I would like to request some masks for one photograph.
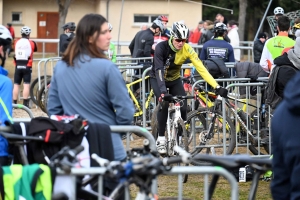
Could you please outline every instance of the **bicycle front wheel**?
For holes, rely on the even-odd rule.
[[[235,128],[231,120],[227,115],[225,118],[225,122],[226,126],[225,129],[225,133],[223,133],[223,124],[224,120],[221,111],[217,110],[218,111],[213,111],[208,108],[199,108],[198,110],[192,111],[188,114],[186,125],[187,131],[187,135],[190,135],[189,140],[189,148],[195,149],[191,153],[193,156],[201,152],[201,153],[223,155],[225,150],[225,155],[226,154],[232,154],[236,145],[236,141]],[[195,119],[195,138],[197,146],[193,147],[191,143],[192,139],[191,124],[192,119]],[[211,133],[209,133],[209,128],[210,124],[213,128]],[[212,121],[213,117],[212,117],[214,113],[216,116],[216,120]],[[224,148],[224,141],[225,143],[225,149]]]
[[[177,138],[177,144],[186,151],[189,152],[189,146],[187,133],[184,122],[182,119],[179,119],[177,122],[176,134]],[[183,174],[183,183],[186,183],[188,179],[188,174]],[[188,164],[180,163],[176,164],[179,166],[188,166]]]

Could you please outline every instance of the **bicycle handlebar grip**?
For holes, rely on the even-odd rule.
[[[81,145],[80,145],[75,148],[70,150],[70,154],[74,154],[74,157],[84,150],[84,147]]]
[[[174,149],[177,153],[178,152],[182,159],[182,162],[187,163],[189,163],[191,160],[191,154],[189,153],[179,146],[175,146]]]
[[[99,157],[97,154],[93,153],[91,156],[93,160],[94,159],[101,167],[105,167],[108,166],[109,162],[109,160]]]
[[[183,162],[183,158],[181,156],[178,156],[174,157],[167,157],[163,158],[162,162],[164,166],[167,166],[171,164],[178,163],[179,163]]]

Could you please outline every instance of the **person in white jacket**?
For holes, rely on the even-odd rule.
[[[238,22],[234,21],[235,20],[231,20],[227,23],[228,31],[228,36],[230,40],[230,44],[231,44],[233,48],[235,47],[239,47],[240,45],[240,41],[238,31]],[[238,62],[240,61],[241,54],[241,50],[239,49],[234,49],[234,52],[235,61]]]

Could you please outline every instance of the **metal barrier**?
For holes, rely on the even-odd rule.
[[[263,86],[266,84],[258,81],[263,81],[268,80],[267,76],[262,78],[258,78],[257,83],[237,83],[237,82],[244,81],[248,81],[250,82],[250,78],[246,78],[226,79],[216,79],[217,82],[236,82],[229,84],[226,88],[230,90],[234,87],[239,87],[241,86],[246,87],[246,94],[249,94],[250,89],[248,88],[251,86],[256,86],[257,88],[257,94],[256,107],[260,109],[261,105],[260,99],[262,94],[261,93],[261,88],[258,86]],[[191,131],[194,137],[193,138],[193,144],[194,148],[200,148],[196,146],[196,140],[195,121],[194,117],[191,121]],[[226,117],[226,111],[225,100],[223,97],[222,102],[222,118],[225,119]],[[257,125],[258,129],[257,131],[258,133],[258,155],[260,155],[260,128],[260,124]],[[205,81],[203,80],[199,80],[194,83],[192,87],[192,95],[194,95],[194,90],[195,86],[199,83],[205,83]],[[224,119],[223,122],[223,138],[226,138],[226,123]],[[226,146],[226,140],[223,140],[223,153],[225,156],[226,150],[225,152]],[[249,136],[247,133],[247,153],[249,153]],[[242,146],[246,146],[244,145],[238,144],[238,141],[236,144],[236,152],[238,153],[238,149],[237,147]],[[192,100],[192,110],[194,109],[195,105],[195,100]],[[214,147],[218,147],[215,145],[206,145],[205,148]],[[257,109],[257,115],[258,117],[257,122],[259,122],[259,109]],[[246,104],[248,110],[249,107],[249,102],[247,100]],[[271,117],[269,112],[268,120],[269,118],[269,122],[271,121]],[[271,134],[269,134],[269,141],[271,141]],[[239,93],[235,93],[234,95],[239,96]],[[269,149],[271,149],[271,145],[269,142]],[[237,120],[235,116],[235,120],[237,124]],[[259,156],[262,157],[264,156]]]
[[[241,86],[245,87],[246,85],[246,95],[248,95],[250,90],[251,85],[253,87],[257,87],[257,91],[256,98],[257,96],[256,104],[257,110],[257,131],[258,145],[257,150],[258,148],[258,155],[261,155],[261,152],[260,147],[261,149],[260,142],[260,130],[261,132],[260,126],[261,128],[259,121],[260,123],[260,109],[262,105],[261,100],[262,94],[261,87],[258,86],[265,86],[265,83],[258,82],[256,83],[236,83],[228,85],[226,88],[229,89],[233,87],[237,87]],[[247,143],[246,141],[247,150],[247,154],[249,154],[249,142],[250,144],[249,138],[249,134],[247,134],[247,139],[246,137]],[[238,153],[238,146],[243,146],[243,145],[236,143],[236,153]],[[268,158],[271,153],[271,142],[269,142],[269,149],[270,151],[269,155],[267,155]],[[249,110],[248,102],[246,102],[247,108],[247,109],[246,113],[250,113],[251,114]],[[269,141],[271,141],[271,131],[269,128]],[[271,116],[269,111],[268,118],[269,120],[267,121],[271,122]],[[247,127],[252,122],[250,122],[247,117],[247,124],[246,122]],[[237,123],[237,117],[236,115],[235,119],[236,125]],[[261,79],[259,80],[263,80],[265,79]],[[249,98],[250,100],[250,96],[248,96]],[[270,106],[269,109],[270,111]],[[262,157],[264,156],[259,156]]]
[[[182,194],[183,188],[183,174],[200,174],[205,175],[204,190],[204,199],[208,199],[208,190],[209,188],[207,187],[208,183],[208,175],[217,174],[225,177],[228,181],[231,187],[231,200],[238,200],[239,194],[238,185],[236,180],[234,176],[229,172],[223,168],[219,167],[206,167],[200,166],[202,167],[196,166],[176,166],[172,167],[171,171],[164,173],[167,175],[178,175],[178,199],[182,199],[183,197],[183,192]]]
[[[199,167],[191,166],[186,167],[184,166],[174,166],[171,170],[165,173],[165,175],[178,175],[178,198],[179,200],[183,199],[183,195],[182,176],[184,174],[200,174],[205,176],[204,193],[204,199],[208,199],[208,175],[217,174],[225,177],[228,181],[231,187],[231,200],[238,200],[239,195],[238,184],[234,176],[223,168],[219,167],[203,167],[197,166]],[[101,194],[103,193],[103,181],[106,170],[106,168],[102,167],[93,167],[91,168],[72,168],[70,173],[66,175],[73,177],[72,178],[72,182],[74,183],[71,187],[71,191],[76,191],[76,176],[93,175],[98,175],[98,193]],[[129,190],[128,185],[125,191],[125,199],[128,200],[130,199]],[[66,174],[60,170],[57,170],[57,174],[64,175]],[[157,184],[152,189],[154,193],[157,193]],[[98,195],[98,200],[102,200],[103,199],[102,195]],[[76,199],[76,196],[75,196],[70,199]]]
[[[31,110],[27,107],[21,104],[12,104],[12,107],[17,109],[21,109],[27,112],[30,118],[34,118],[34,116]],[[13,122],[15,122],[15,118],[14,117]]]

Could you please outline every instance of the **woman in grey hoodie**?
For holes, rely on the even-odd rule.
[[[82,117],[93,123],[98,123],[110,125],[130,125],[133,119],[134,109],[133,104],[129,97],[124,81],[116,65],[107,58],[104,52],[108,50],[110,44],[111,36],[106,18],[98,14],[86,14],[80,21],[76,30],[76,37],[71,41],[62,58],[55,67],[51,83],[47,108],[49,115],[70,115],[78,114]],[[119,133],[112,133],[112,140],[115,160],[122,160],[127,156]]]

